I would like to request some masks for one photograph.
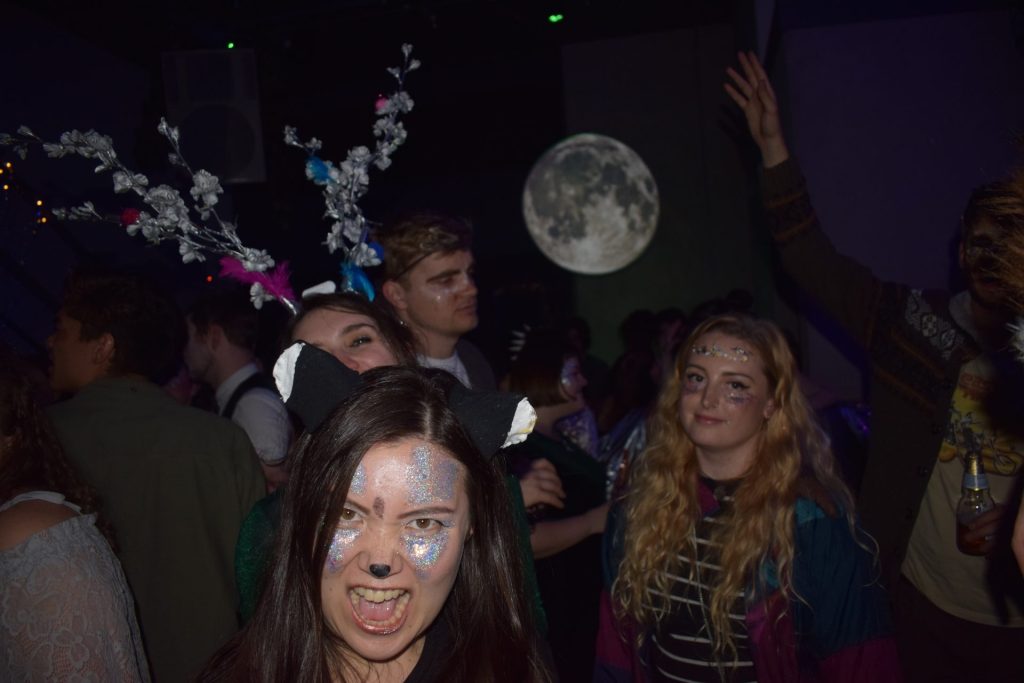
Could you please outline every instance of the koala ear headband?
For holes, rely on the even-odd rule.
[[[360,376],[328,353],[304,342],[296,342],[286,349],[274,364],[273,377],[287,408],[300,416],[308,431],[315,431],[333,412],[341,402],[353,394],[361,385]],[[448,404],[464,429],[484,457],[489,458],[500,449],[523,442],[536,424],[536,413],[527,399],[515,394],[500,392],[479,392],[468,389],[457,383],[449,393]]]

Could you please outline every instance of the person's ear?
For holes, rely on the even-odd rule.
[[[384,282],[381,290],[384,296],[393,308],[397,311],[401,312],[407,309],[406,293],[404,288],[401,284],[394,280],[389,279]]]
[[[103,332],[95,341],[93,348],[93,364],[107,368],[112,362],[116,352],[116,346],[114,338],[109,332]]]
[[[763,412],[763,416],[766,421],[774,414],[775,410],[775,404],[774,400],[770,399],[766,404]]]
[[[958,249],[958,254],[959,266],[962,271],[966,271],[967,264],[966,255],[966,238],[961,238]]]
[[[210,323],[205,334],[203,341],[208,345],[211,350],[217,350],[225,340],[226,336],[223,327],[215,323]]]

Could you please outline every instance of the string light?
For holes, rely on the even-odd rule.
[[[235,45],[235,43],[233,42],[228,42],[227,45],[227,49],[234,49]]]
[[[205,281],[208,283],[212,283],[214,279],[212,275],[208,275],[205,277]]]
[[[37,200],[36,202],[36,206],[39,207],[40,207],[43,205],[43,201],[41,200]]]
[[[562,22],[564,19],[564,15],[560,13],[553,13],[548,16],[549,23],[554,24]]]

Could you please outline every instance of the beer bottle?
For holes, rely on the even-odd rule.
[[[982,462],[980,451],[972,451],[967,453],[962,483],[962,494],[956,507],[957,529],[957,546],[961,552],[971,555],[984,555],[987,539],[968,540],[964,538],[968,530],[968,525],[983,514],[994,508],[995,504],[991,496],[987,479]]]

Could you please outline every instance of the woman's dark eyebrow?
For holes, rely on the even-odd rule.
[[[455,508],[443,507],[436,507],[422,508],[407,512],[400,515],[399,518],[403,520],[419,518],[432,515],[450,515],[455,513]]]
[[[345,505],[343,506],[351,508],[363,515],[367,515],[369,511],[368,509],[350,500],[346,500]]]
[[[369,327],[372,329],[376,330],[376,327],[372,324],[368,322],[357,322],[344,327],[341,331],[341,334],[346,334],[354,330],[364,327]]]

